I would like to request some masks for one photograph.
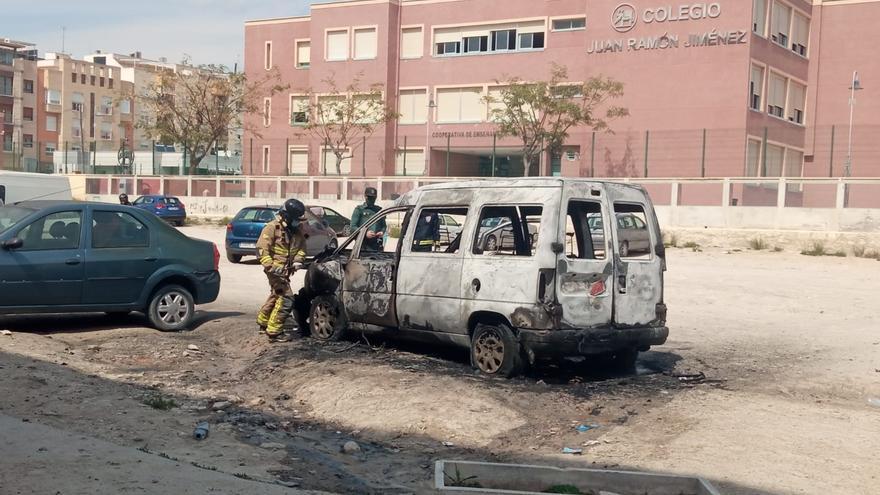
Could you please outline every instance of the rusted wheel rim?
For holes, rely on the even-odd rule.
[[[489,251],[493,251],[497,250],[497,239],[493,236],[490,235],[487,239],[486,244],[486,250]]]
[[[500,335],[494,330],[490,330],[481,334],[476,340],[474,344],[476,362],[481,371],[491,374],[497,373],[502,366],[505,354],[505,350],[503,341]]]
[[[317,304],[312,316],[313,321],[312,328],[315,335],[321,339],[328,339],[334,334],[335,322],[336,318],[334,312],[329,303],[323,302]]]

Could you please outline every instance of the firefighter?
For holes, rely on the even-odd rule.
[[[124,194],[120,194],[118,198],[119,200],[120,205],[130,206],[132,205],[129,199],[127,194],[123,193]]]
[[[368,223],[369,219],[380,211],[381,207],[376,204],[377,194],[377,190],[372,187],[367,187],[365,191],[365,203],[356,207],[352,216],[351,225],[352,232],[356,231],[360,227]],[[386,228],[386,221],[382,219],[370,226],[366,233],[362,246],[365,251],[380,251]]]
[[[271,291],[257,318],[258,325],[269,337],[270,342],[283,342],[291,340],[283,331],[284,323],[293,310],[293,294],[288,277],[301,267],[305,257],[306,238],[300,228],[300,222],[304,220],[305,208],[303,203],[295,199],[288,199],[275,218],[265,226],[261,233],[257,246],[259,260],[267,276]]]
[[[431,252],[435,247],[439,246],[440,234],[440,223],[439,215],[435,212],[423,211],[418,220],[414,234],[414,242],[412,248],[412,252]]]

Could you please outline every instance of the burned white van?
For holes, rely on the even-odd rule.
[[[473,365],[485,373],[512,376],[537,360],[577,356],[604,356],[619,366],[632,367],[639,352],[664,343],[668,334],[664,296],[665,250],[652,204],[644,188],[627,184],[558,178],[487,180],[430,185],[407,193],[393,206],[379,213],[337,249],[312,265],[296,305],[306,317],[310,334],[318,340],[338,340],[346,330],[379,331],[402,337],[449,343],[469,348]],[[381,222],[400,235],[382,242],[366,241],[368,232]],[[454,237],[439,235],[438,217],[461,225]],[[634,234],[621,235],[622,225],[639,227],[648,242],[631,242]]]

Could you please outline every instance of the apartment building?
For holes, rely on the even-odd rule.
[[[343,167],[344,175],[520,175],[518,140],[497,136],[487,101],[508,78],[547,79],[554,63],[566,66],[573,83],[601,74],[625,83],[625,96],[617,103],[628,108],[631,116],[613,123],[614,135],[575,128],[560,155],[542,157],[541,175],[594,176],[714,176],[785,177],[844,175],[843,163],[850,158],[852,176],[880,176],[880,143],[869,137],[880,128],[880,60],[873,51],[880,38],[874,27],[880,20],[880,3],[876,0],[724,0],[704,2],[671,2],[600,0],[505,0],[351,0],[312,5],[309,16],[256,20],[245,23],[245,71],[254,79],[276,69],[291,91],[268,99],[262,115],[250,115],[248,128],[258,128],[260,133],[245,133],[244,170],[269,175],[334,173],[322,143],[301,132],[303,95],[324,92],[329,77],[341,88],[357,77],[366,83],[379,83],[401,118],[381,127],[362,150],[353,150]],[[856,70],[861,74],[853,127],[852,153],[848,153],[849,88]]]
[[[4,38],[0,40],[0,169],[10,169],[28,171],[36,170],[37,151],[35,150],[36,122],[37,109],[35,91],[37,76],[36,50],[31,43],[22,42]]]
[[[129,96],[132,90],[131,83],[122,80],[120,68],[83,60],[76,60],[65,54],[55,53],[46,53],[43,60],[38,61],[37,90],[40,119],[38,127],[38,139],[46,158],[50,160],[55,151],[62,151],[68,155],[67,162],[73,162],[69,155],[76,155],[80,171],[87,171],[92,152],[117,152],[123,144],[130,148],[134,136],[132,102]]]

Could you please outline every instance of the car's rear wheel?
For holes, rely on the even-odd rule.
[[[519,375],[524,371],[526,362],[522,348],[512,330],[506,324],[478,324],[475,329],[471,341],[471,362],[474,367],[487,374],[508,377]]]
[[[152,325],[160,331],[178,331],[187,328],[194,318],[195,308],[193,297],[187,289],[177,285],[166,285],[157,290],[151,299],[147,315]]]
[[[329,296],[325,295],[316,297],[311,304],[309,323],[309,329],[311,336],[317,340],[326,342],[339,340],[343,337],[345,329],[345,319],[338,301],[334,296]]]
[[[486,240],[485,244],[485,248],[484,251],[496,251],[498,248],[497,238],[493,235],[489,235]]]
[[[240,263],[242,259],[242,255],[234,254],[227,252],[226,256],[228,261],[234,264],[236,264]]]
[[[180,227],[184,226],[185,222],[185,220],[177,220],[173,223],[178,227]]]
[[[351,228],[350,224],[346,224],[342,229],[341,231],[341,235],[345,237],[349,237],[351,234]]]

